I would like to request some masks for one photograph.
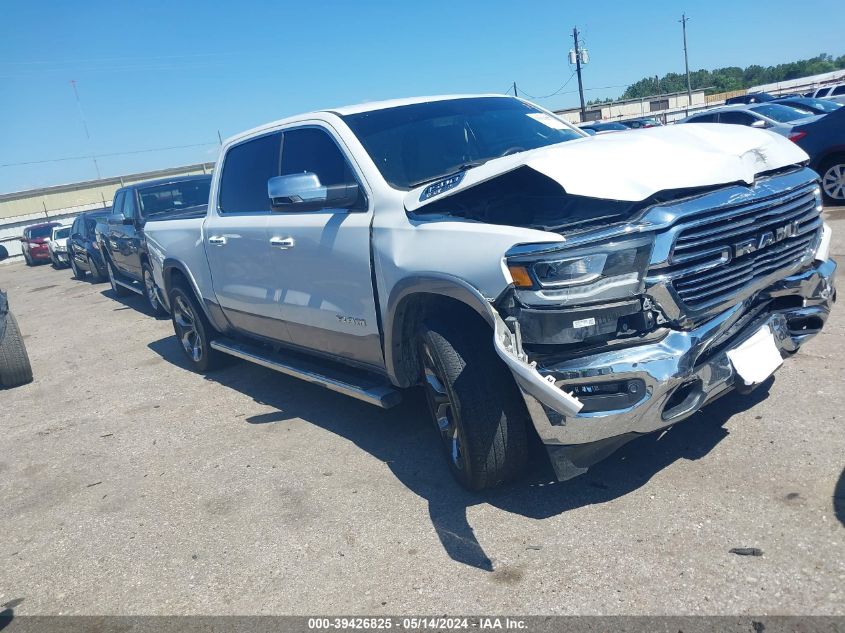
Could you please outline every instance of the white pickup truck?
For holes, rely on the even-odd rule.
[[[671,126],[589,137],[545,110],[520,99],[501,96],[449,96],[374,103],[299,115],[248,131],[224,142],[213,177],[206,215],[146,224],[146,238],[157,282],[171,312],[176,334],[195,370],[208,371],[223,354],[239,357],[384,407],[396,405],[404,388],[423,386],[451,469],[462,485],[479,490],[519,476],[533,435],[543,441],[559,479],[574,477],[630,439],[671,426],[732,389],[751,390],[824,326],[835,297],[835,262],[828,257],[830,232],[822,219],[818,175],[806,168],[807,155],[790,141],[759,129],[714,125]]]

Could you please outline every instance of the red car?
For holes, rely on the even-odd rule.
[[[29,226],[25,228],[21,239],[22,247],[22,251],[27,264],[31,266],[40,261],[46,262],[50,260],[50,255],[48,247],[48,243],[52,232],[52,227],[60,225],[57,221]]]

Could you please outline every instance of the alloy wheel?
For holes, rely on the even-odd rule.
[[[185,351],[194,362],[199,362],[202,357],[202,338],[197,326],[197,319],[193,309],[185,298],[181,296],[175,296],[173,318],[177,331],[177,335]]]
[[[148,269],[144,267],[143,272],[143,281],[145,290],[145,294],[149,304],[153,311],[156,312],[159,310],[159,302],[155,283]]]
[[[464,459],[462,443],[455,412],[444,380],[440,374],[429,347],[423,344],[423,360],[426,397],[437,428],[448,456],[454,468],[461,471],[464,467]]]
[[[822,177],[822,187],[827,195],[834,200],[845,200],[845,163],[832,164]]]

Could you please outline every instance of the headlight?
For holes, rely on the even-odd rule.
[[[522,247],[514,250],[518,253],[508,257],[507,264],[519,296],[527,305],[571,304],[622,299],[642,293],[644,276],[647,268],[653,244],[653,236],[647,235],[629,239],[603,243],[571,250],[563,249],[533,255]]]

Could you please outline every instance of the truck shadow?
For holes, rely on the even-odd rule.
[[[427,414],[425,400],[421,390],[408,390],[401,405],[386,411],[249,363],[237,362],[233,366],[208,374],[206,379],[238,391],[276,410],[245,419],[250,424],[258,425],[300,419],[343,437],[388,465],[394,475],[410,490],[427,501],[430,520],[447,554],[455,561],[484,570],[493,571],[495,563],[481,545],[468,521],[467,509],[483,503],[532,519],[545,519],[576,508],[613,501],[645,485],[657,473],[678,460],[696,460],[708,454],[729,432],[723,426],[732,416],[756,405],[767,396],[772,379],[749,395],[728,394],[712,406],[665,432],[646,435],[626,445],[582,476],[567,482],[556,482],[546,454],[538,440],[532,451],[529,472],[522,480],[502,488],[480,493],[467,492],[454,482],[440,454],[439,442]],[[174,336],[152,342],[149,347],[167,361],[187,369],[187,365]]]
[[[147,315],[158,320],[170,319],[169,315],[156,316],[152,314],[146,298],[135,293],[131,293],[124,296],[117,296],[109,285],[99,294],[124,306],[114,310],[121,310],[129,308]]]

